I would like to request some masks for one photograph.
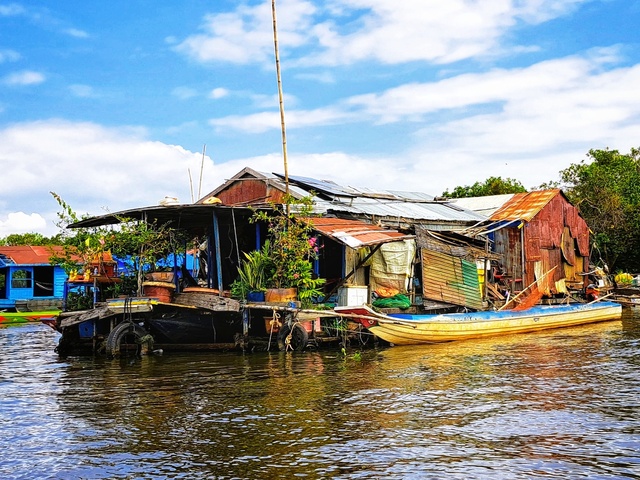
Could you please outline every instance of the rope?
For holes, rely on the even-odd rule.
[[[280,315],[275,311],[277,310],[272,310],[272,318],[270,322],[270,332],[268,345],[267,350],[269,352],[272,339],[274,324],[282,325],[281,324],[280,320],[279,322]]]

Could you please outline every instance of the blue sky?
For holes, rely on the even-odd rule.
[[[589,149],[611,148],[625,152],[640,145],[640,1],[632,0],[323,0],[277,0],[277,12],[290,174],[332,180],[344,185],[425,192],[433,195],[494,176],[515,179],[529,189],[558,178],[560,170],[585,159]],[[283,166],[270,0],[234,1],[165,0],[90,2],[76,0],[0,2],[0,235],[30,232],[54,235],[58,206],[49,191],[56,192],[79,213],[95,214],[158,203],[166,195],[185,203],[205,194],[246,166],[265,172],[283,172]]]

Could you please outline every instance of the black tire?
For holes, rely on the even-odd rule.
[[[308,334],[304,327],[298,323],[293,323],[292,327],[289,323],[284,323],[278,333],[277,340],[279,351],[285,351],[289,350],[300,351],[304,350],[308,342]]]
[[[142,344],[149,341],[148,332],[142,327],[128,321],[123,321],[111,330],[105,342],[105,347],[107,355],[111,358],[119,357],[121,354],[121,349],[122,345],[137,345],[137,348],[133,349],[136,355],[139,354]]]

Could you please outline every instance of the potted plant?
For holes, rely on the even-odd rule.
[[[314,297],[322,294],[320,287],[325,283],[325,279],[314,277],[312,261],[318,257],[318,249],[314,235],[312,223],[308,219],[312,212],[312,200],[310,196],[300,200],[286,197],[285,202],[294,207],[295,213],[283,213],[273,216],[263,212],[256,212],[252,221],[264,221],[268,226],[268,236],[269,240],[267,254],[269,260],[265,285],[269,289],[276,289],[280,301],[288,301],[296,298],[301,301],[303,307],[309,307]]]
[[[244,258],[241,262],[238,268],[238,277],[231,285],[231,296],[244,299],[251,301],[265,301],[266,281],[267,271],[271,264],[269,253],[271,246],[268,240],[262,248],[248,253],[244,252]]]

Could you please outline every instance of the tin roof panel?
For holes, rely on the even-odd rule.
[[[414,238],[414,236],[404,234],[394,230],[384,228],[357,220],[351,220],[326,217],[308,218],[314,229],[324,235],[351,247],[356,248],[373,245]]]
[[[504,221],[521,220],[530,221],[557,195],[562,192],[558,189],[551,189],[524,193],[520,193],[516,194],[489,218],[493,221]]]

